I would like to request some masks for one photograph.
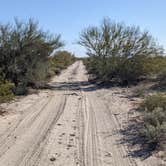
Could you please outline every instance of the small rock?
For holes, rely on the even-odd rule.
[[[51,157],[50,160],[51,162],[52,160],[52,162],[56,160],[56,158],[55,157]]]
[[[67,145],[69,148],[73,146],[70,144]]]
[[[112,154],[110,152],[106,152],[108,153],[104,156],[108,157],[112,157]]]
[[[74,137],[76,135],[74,134],[70,134],[70,136]]]

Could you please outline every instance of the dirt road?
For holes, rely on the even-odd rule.
[[[128,166],[143,165],[142,162],[133,158],[129,155],[129,151],[126,145],[122,144],[120,141],[122,137],[119,131],[123,126],[123,121],[128,119],[128,112],[132,106],[128,100],[117,94],[117,90],[98,89],[95,86],[88,83],[88,79],[84,65],[79,61],[72,65],[59,76],[53,79],[50,84],[52,90],[45,90],[35,95],[30,95],[18,101],[4,106],[9,110],[9,114],[4,116],[0,120],[1,125],[0,130],[0,166]]]

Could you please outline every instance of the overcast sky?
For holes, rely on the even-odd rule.
[[[90,25],[99,25],[104,17],[109,17],[113,20],[119,22],[123,22],[128,25],[136,25],[140,26],[142,30],[148,30],[158,41],[166,50],[166,0],[4,0],[0,0],[0,22],[3,23],[11,22],[15,16],[22,20],[26,20],[30,17],[35,19],[39,21],[39,24],[42,29],[50,31],[52,33],[57,33],[62,35],[62,39],[64,40],[66,44],[65,49],[69,50],[79,56],[85,56],[85,50],[78,45],[76,43],[79,38],[79,34],[82,30]]]

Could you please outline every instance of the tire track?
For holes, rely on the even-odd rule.
[[[118,119],[114,113],[113,113],[111,108],[107,101],[101,98],[101,99],[104,104],[106,108],[106,113],[108,116],[113,125],[116,132],[118,136],[119,141],[120,139],[120,135],[121,135],[119,131],[121,129],[121,125]],[[119,152],[121,155],[122,156],[129,154],[129,149],[125,146],[121,146],[121,150]],[[127,159],[129,162],[131,166],[137,166],[137,162],[129,156]],[[119,109],[121,109],[117,107],[117,111]]]
[[[128,157],[128,152],[126,148],[121,144],[118,143],[121,137],[120,133],[119,132],[116,120],[113,116],[113,115],[109,110],[108,105],[100,98],[96,96],[98,96],[96,92],[89,94],[91,99],[93,99],[92,102],[95,111],[97,122],[97,127],[98,131],[97,134],[99,138],[100,142],[99,140],[100,155],[101,153],[100,159],[102,162],[101,166],[102,165],[125,166],[135,166],[137,165],[135,161],[129,156]]]
[[[63,108],[65,105],[66,99],[67,98],[63,96],[58,98],[59,99],[58,101],[60,102],[55,103],[56,100],[57,102],[57,97],[53,96],[55,97],[51,97],[51,98],[47,103],[37,115],[37,118],[28,119],[28,121],[27,126],[23,126],[21,125],[16,132],[20,133],[20,129],[26,129],[25,132],[24,132],[19,135],[19,139],[15,139],[14,142],[11,136],[10,138],[11,142],[7,141],[5,146],[10,146],[10,148],[1,156],[0,161],[0,165],[11,166],[27,165],[29,157],[34,154],[41,142],[44,140],[48,133],[49,129],[56,121],[62,113],[63,112]],[[32,123],[29,127],[29,125],[30,120]],[[55,106],[55,108],[58,108],[53,111]],[[17,151],[17,153],[16,154],[13,152]],[[13,145],[10,145],[12,141]],[[33,123],[31,120],[34,120]]]
[[[50,84],[52,87],[52,91],[49,91],[48,97],[42,98],[36,101],[34,105],[26,109],[3,135],[0,136],[0,166],[58,166],[116,166],[136,166],[135,161],[127,155],[128,153],[127,149],[122,144],[118,144],[118,141],[121,137],[119,132],[118,132],[120,125],[118,121],[113,114],[111,104],[98,97],[98,90],[89,88],[88,85],[82,84],[87,81],[87,78],[85,68],[82,62],[77,62],[66,70],[59,76],[52,80]]]
[[[60,103],[58,107],[56,108],[57,112],[56,114],[54,113],[53,115],[53,111],[51,111],[49,117],[45,123],[43,123],[42,127],[38,128],[40,129],[41,128],[44,130],[40,132],[42,133],[40,134],[39,134],[37,142],[33,147],[29,149],[25,156],[23,157],[23,161],[21,158],[20,165],[22,166],[24,165],[29,166],[27,165],[31,166],[36,165],[38,159],[39,161],[40,159],[40,154],[41,154],[46,143],[48,139],[49,135],[49,131],[51,131],[54,126],[57,122],[63,113],[66,105],[67,99],[67,97],[65,96],[63,96]],[[46,125],[47,124],[49,125]]]
[[[85,103],[86,105],[85,99],[86,99],[83,93],[83,91],[80,91],[80,97],[77,113],[77,121],[78,131],[77,129],[78,135],[78,142],[77,149],[78,149],[77,153],[79,161],[79,166],[86,166],[85,159],[84,142],[85,142],[84,137],[85,133],[84,135],[85,131],[85,126],[84,122],[87,117],[86,112],[85,114],[86,110],[85,110],[86,108]]]
[[[88,102],[90,102],[89,113],[89,120],[88,131],[86,137],[88,136],[87,141],[88,142],[84,142],[86,143],[84,144],[89,146],[86,146],[87,156],[88,161],[87,164],[89,166],[89,165],[92,166],[98,166],[103,165],[99,162],[100,160],[100,154],[98,150],[99,143],[98,140],[97,127],[95,113],[91,100]],[[91,154],[91,158],[89,158],[89,154]],[[91,138],[88,137],[91,135]]]
[[[52,96],[47,99],[47,100],[43,102],[43,99],[40,105],[40,102],[35,105],[32,109],[32,110],[23,115],[23,117],[22,117],[13,125],[12,126],[8,132],[4,134],[3,139],[1,136],[0,141],[0,157],[7,151],[10,149],[17,139],[18,135],[20,137],[21,135],[25,133],[27,129],[31,127],[36,118],[38,118],[38,117],[42,112],[48,104],[52,98]],[[39,107],[38,108],[37,110],[35,106]]]
[[[81,94],[82,98],[80,102],[80,106],[78,111],[78,115],[79,137],[79,157],[80,165],[83,166],[100,166],[101,164],[101,162],[99,160],[99,153],[98,148],[99,142],[98,144],[97,129],[95,113],[94,109],[91,102],[87,97],[84,92],[81,92]]]
[[[18,126],[24,119],[24,118],[30,114],[31,114],[35,111],[37,110],[33,108],[36,107],[39,105],[41,104],[39,103],[43,104],[42,103],[45,99],[45,98],[41,100],[41,98],[37,100],[35,104],[36,105],[32,105],[23,111],[22,111],[23,113],[18,117],[18,121],[17,119],[16,121],[12,123],[12,125],[3,132],[0,136],[0,145],[4,143],[2,142],[7,139],[6,138],[10,136],[11,134]]]

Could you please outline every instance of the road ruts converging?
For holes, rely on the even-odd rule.
[[[55,77],[50,83],[51,90],[47,90],[48,95],[37,100],[34,105],[32,105],[25,110],[23,112],[17,119],[13,121],[10,127],[4,131],[4,133],[0,135],[0,166],[134,166],[138,164],[130,157],[128,155],[128,150],[121,144],[117,144],[121,134],[118,131],[118,124],[115,119],[111,114],[111,106],[103,100],[98,94],[99,90],[95,88],[88,82],[88,78],[85,67],[80,60],[72,65],[59,76]]]

